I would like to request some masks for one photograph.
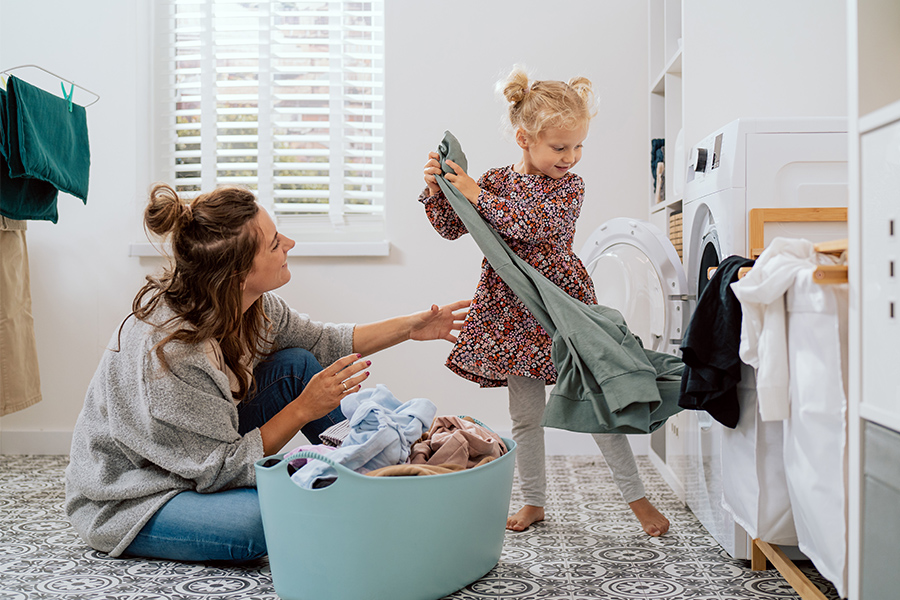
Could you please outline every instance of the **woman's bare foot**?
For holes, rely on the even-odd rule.
[[[540,521],[544,520],[545,516],[544,508],[539,506],[526,505],[514,515],[508,517],[506,528],[513,531],[523,531],[533,524]]]
[[[665,534],[668,530],[670,525],[668,519],[661,514],[649,501],[646,497],[645,497],[630,503],[629,506],[639,521],[645,533],[653,537],[657,537]],[[507,527],[509,529],[509,520]]]

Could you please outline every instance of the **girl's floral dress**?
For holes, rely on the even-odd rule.
[[[583,180],[572,172],[557,180],[543,175],[519,174],[510,166],[488,170],[477,182],[482,189],[476,208],[515,252],[570,295],[588,304],[597,304],[593,283],[581,261],[572,250],[576,221],[580,213],[584,190]],[[455,373],[484,387],[505,386],[508,373],[555,383],[557,374],[551,360],[551,340],[531,313],[484,258],[480,279],[467,317],[446,363]],[[468,232],[442,192],[429,197],[427,188],[419,197],[434,228],[445,238],[453,240]]]

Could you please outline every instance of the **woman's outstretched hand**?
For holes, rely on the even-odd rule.
[[[460,331],[472,300],[463,300],[440,307],[432,305],[430,309],[413,315],[414,320],[410,330],[409,339],[421,341],[442,339],[456,343],[457,338],[454,332]]]

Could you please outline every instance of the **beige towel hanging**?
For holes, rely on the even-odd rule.
[[[31,300],[29,268],[26,241],[26,222],[13,220],[0,216],[0,417],[27,408],[41,400],[40,379]]]

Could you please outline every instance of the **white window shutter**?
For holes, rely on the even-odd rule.
[[[384,238],[384,1],[354,2],[337,0],[309,1],[170,0],[158,3],[160,39],[157,129],[160,140],[156,151],[160,176],[187,195],[229,184],[248,186],[271,209],[284,233],[293,233],[299,240],[368,242]]]

